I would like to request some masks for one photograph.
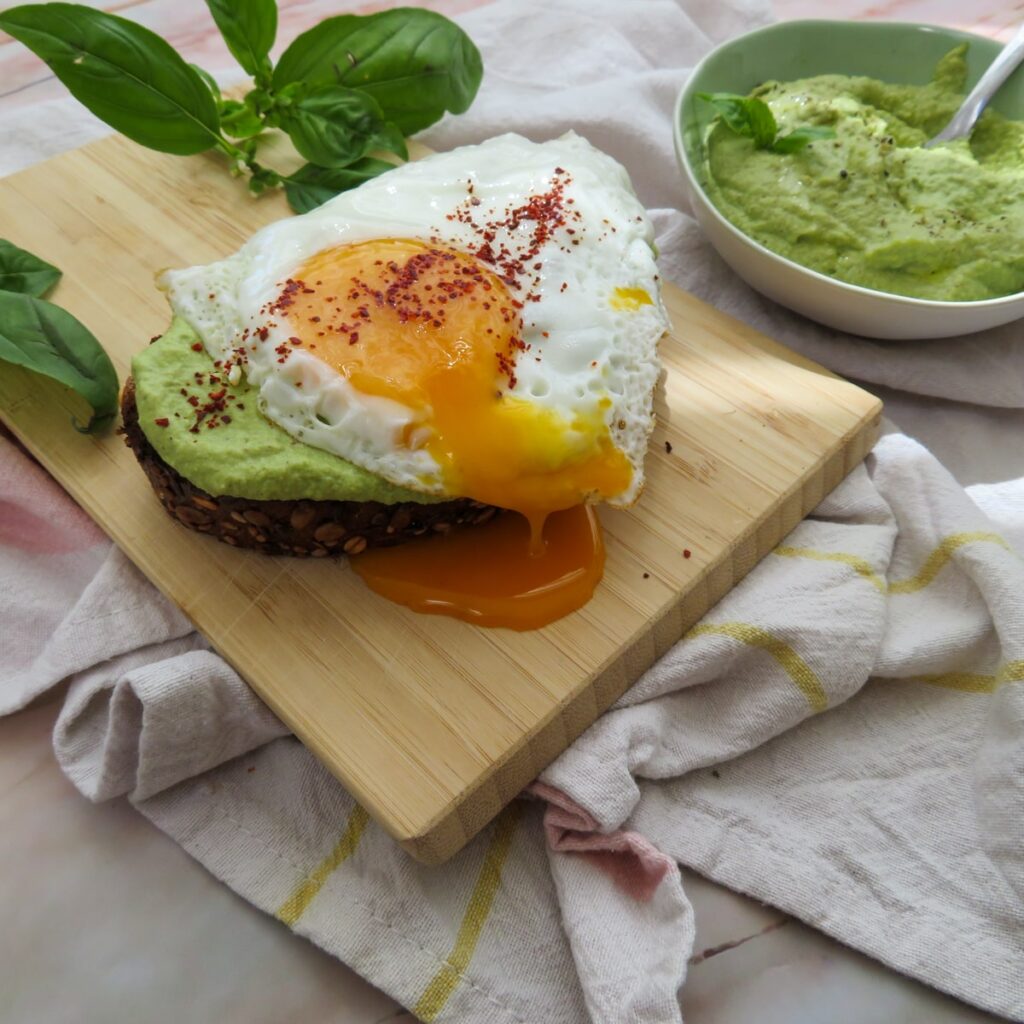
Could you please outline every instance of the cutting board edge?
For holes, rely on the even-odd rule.
[[[658,613],[653,628],[637,636],[577,691],[513,746],[416,835],[406,835],[382,825],[412,858],[427,865],[442,864],[457,853],[567,748],[564,737],[573,742],[659,658],[740,581],[842,481],[866,458],[880,435],[883,404],[877,397],[873,406],[832,452],[824,455],[791,488],[778,505],[752,522],[733,549],[706,570],[699,585],[671,601]],[[593,712],[578,713],[580,704],[596,696]]]

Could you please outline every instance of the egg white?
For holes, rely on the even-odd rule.
[[[564,194],[575,212],[573,245],[563,236],[544,245],[533,261],[543,264],[532,290],[540,297],[525,307],[523,339],[531,348],[517,359],[515,397],[561,414],[567,422],[599,416],[634,469],[629,488],[607,500],[616,505],[632,504],[643,485],[643,458],[653,421],[652,394],[660,369],[656,345],[669,324],[661,300],[653,247],[653,229],[621,165],[571,132],[550,142],[534,143],[512,134],[405,164],[301,216],[285,219],[260,230],[232,256],[213,264],[166,272],[159,279],[175,313],[194,327],[213,360],[229,360],[244,334],[267,324],[260,310],[276,299],[284,283],[314,254],[340,245],[378,239],[416,239],[468,252],[479,240],[471,226],[446,218],[466,200],[469,182],[479,204],[472,209],[478,224],[500,222],[514,208],[550,188],[557,167],[570,175]],[[426,449],[401,443],[409,424],[424,424],[424,413],[387,398],[359,393],[346,378],[304,349],[294,349],[282,365],[273,350],[297,332],[279,313],[265,340],[250,346],[245,374],[259,388],[261,409],[268,418],[305,443],[328,450],[396,484],[435,494],[446,494],[440,468]],[[527,222],[516,229],[499,228],[494,244],[516,249],[533,226]],[[651,299],[641,304],[616,302],[616,289],[640,290]]]

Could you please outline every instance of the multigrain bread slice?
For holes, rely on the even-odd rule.
[[[166,463],[152,447],[139,423],[133,378],[129,377],[122,393],[122,433],[167,512],[181,524],[233,546],[259,550],[264,554],[319,557],[344,554],[357,554],[369,547],[394,545],[432,532],[445,533],[455,525],[484,523],[497,513],[497,508],[464,498],[430,505],[411,502],[388,504],[372,501],[296,500],[260,500],[213,495],[201,490]]]

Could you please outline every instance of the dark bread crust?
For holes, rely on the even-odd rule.
[[[200,489],[163,461],[146,437],[138,421],[134,381],[129,376],[122,394],[122,433],[167,512],[181,524],[233,546],[256,549],[265,554],[322,557],[330,555],[356,554],[369,547],[394,545],[431,532],[447,532],[453,525],[485,522],[496,514],[497,508],[464,498],[435,504],[305,500],[260,500],[211,495]]]

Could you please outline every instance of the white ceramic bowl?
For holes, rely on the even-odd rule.
[[[786,81],[824,73],[860,74],[900,83],[925,84],[938,58],[959,42],[968,41],[969,89],[1001,48],[997,42],[953,30],[921,25],[877,22],[796,21],[780,23],[733,39],[714,50],[697,67],[678,97],[674,119],[675,152],[696,218],[716,250],[743,279],[766,296],[814,320],[843,331],[875,338],[899,340],[943,338],[974,333],[1024,317],[1024,292],[990,300],[959,302],[921,300],[849,284],[812,270],[770,251],[729,222],[714,206],[702,188],[703,135],[708,113],[695,97],[697,91],[746,93],[760,82],[771,79]],[[992,104],[1009,117],[1024,118],[1024,71],[1016,72]]]

